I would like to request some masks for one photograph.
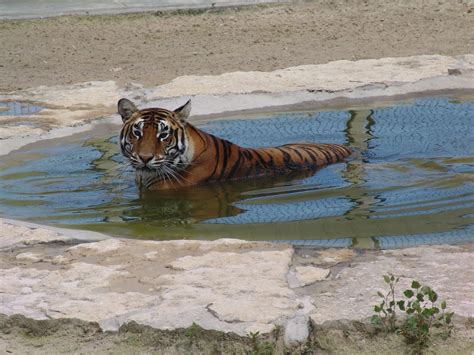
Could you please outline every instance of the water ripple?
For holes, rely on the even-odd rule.
[[[96,230],[123,236],[154,239],[235,237],[247,239],[263,239],[309,246],[349,246],[390,248],[404,246],[474,240],[473,226],[474,190],[474,101],[445,98],[429,98],[400,103],[389,107],[342,111],[294,112],[239,119],[211,121],[200,126],[203,130],[247,147],[271,146],[296,142],[316,142],[343,143],[352,146],[356,152],[347,162],[331,165],[313,175],[285,176],[210,184],[181,191],[139,194],[134,185],[133,172],[123,167],[123,160],[118,151],[115,135],[111,137],[109,131],[86,134],[74,140],[54,140],[47,146],[30,146],[12,154],[2,164],[0,175],[0,216]]]

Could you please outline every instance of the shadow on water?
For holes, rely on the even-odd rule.
[[[347,162],[329,166],[314,174],[302,174],[216,183],[174,191],[139,193],[134,186],[133,172],[125,167],[119,154],[115,136],[110,138],[110,128],[27,147],[11,154],[1,163],[0,184],[0,207],[2,216],[64,226],[100,231],[122,236],[155,239],[173,239],[178,238],[211,239],[223,237],[279,241],[312,246],[348,246],[388,248],[419,244],[463,242],[474,239],[473,217],[474,195],[473,181],[474,163],[473,100],[456,101],[446,98],[428,98],[386,107],[363,110],[283,113],[265,117],[212,121],[201,125],[202,129],[244,146],[269,146],[301,141],[346,143],[357,151]]]

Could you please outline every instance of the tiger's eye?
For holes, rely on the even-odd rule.
[[[163,122],[159,122],[159,132],[160,132],[157,136],[157,138],[161,141],[167,140],[169,138],[170,134],[170,128],[167,124]]]
[[[170,136],[169,132],[162,132],[159,136],[158,138],[162,141],[167,140],[169,137]]]
[[[133,127],[132,131],[134,135],[138,138],[140,138],[142,134],[140,125],[138,124],[134,124]]]

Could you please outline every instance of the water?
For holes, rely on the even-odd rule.
[[[116,141],[116,136],[83,134],[42,145],[34,145],[12,154],[3,162],[0,177],[0,216],[56,225],[100,231],[115,235],[152,239],[174,239],[179,238],[212,239],[222,237],[233,237],[256,240],[290,241],[295,244],[317,246],[348,246],[389,248],[421,244],[455,243],[474,240],[474,100],[456,100],[448,98],[429,98],[399,103],[390,107],[352,111],[299,112],[241,119],[214,121],[199,125],[204,130],[247,147],[276,145],[301,141],[345,143],[356,149],[354,157],[346,162],[329,166],[312,175],[304,174],[218,183],[175,191],[147,193],[140,196],[134,185],[132,170],[124,170]]]
[[[12,101],[0,101],[0,116],[20,116],[31,115],[38,112],[45,107],[39,105],[22,102]]]
[[[31,120],[31,116],[39,112],[46,107],[33,103],[14,101],[0,101],[0,121],[2,125],[9,126],[19,126],[21,125],[35,127],[41,126],[35,122]]]

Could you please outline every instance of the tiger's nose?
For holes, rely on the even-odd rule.
[[[140,154],[139,157],[142,161],[145,165],[146,164],[151,160],[153,159],[153,154]]]

